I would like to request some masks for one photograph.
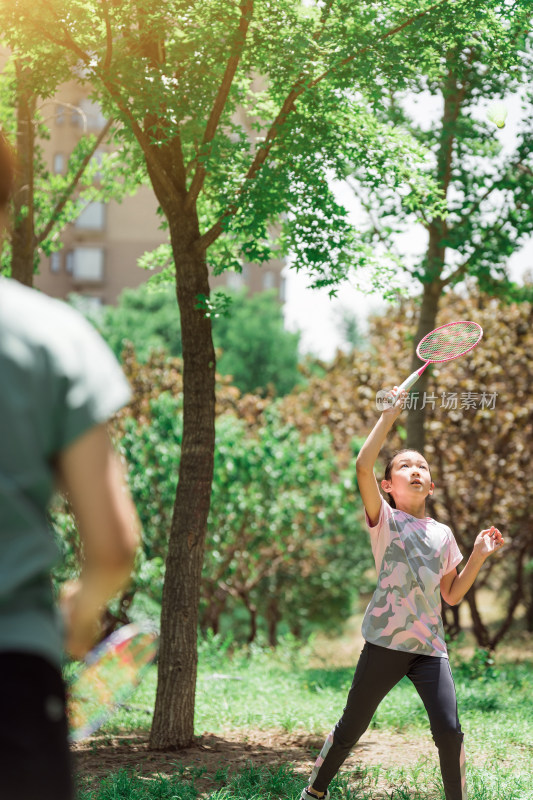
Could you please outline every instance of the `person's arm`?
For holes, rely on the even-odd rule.
[[[374,472],[374,467],[380,451],[395,421],[402,410],[402,399],[408,394],[404,392],[395,404],[383,411],[378,421],[367,438],[356,459],[356,470],[358,485],[371,526],[377,523],[381,506],[381,496]]]
[[[497,528],[491,527],[480,532],[476,538],[472,553],[464,569],[458,575],[456,568],[442,577],[440,584],[440,589],[443,599],[450,605],[457,605],[472,586],[483,564],[488,557],[502,547],[504,543],[503,536]]]
[[[59,454],[57,468],[61,487],[67,494],[77,521],[84,554],[80,578],[66,585],[61,593],[60,603],[66,622],[66,649],[75,658],[83,657],[93,644],[98,633],[100,616],[106,604],[129,580],[140,536],[138,518],[128,490],[120,460],[113,448],[104,425],[98,425],[77,439]]]

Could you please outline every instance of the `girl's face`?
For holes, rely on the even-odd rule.
[[[396,456],[392,463],[390,479],[382,480],[382,488],[393,497],[398,508],[406,507],[410,508],[421,502],[425,502],[425,498],[433,493],[434,485],[431,479],[429,467],[425,458],[416,451],[406,451]]]

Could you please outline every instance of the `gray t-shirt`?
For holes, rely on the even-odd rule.
[[[130,388],[115,357],[91,325],[69,306],[5,278],[0,278],[0,651],[25,652],[43,656],[58,665],[62,654],[61,625],[53,603],[50,571],[60,555],[47,520],[47,508],[55,490],[55,461],[58,454],[89,429],[105,421],[130,400]]]

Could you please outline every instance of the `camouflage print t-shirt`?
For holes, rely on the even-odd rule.
[[[362,631],[364,639],[376,645],[400,651],[447,657],[441,613],[440,579],[460,563],[462,556],[450,528],[430,518],[419,519],[392,507],[383,499],[377,524],[371,527],[367,516],[378,579],[378,584],[364,617]]]

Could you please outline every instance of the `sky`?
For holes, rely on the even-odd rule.
[[[337,349],[342,346],[342,338],[339,328],[339,323],[343,309],[351,310],[355,315],[363,332],[368,314],[385,310],[388,304],[378,295],[362,293],[348,283],[340,287],[336,298],[330,299],[327,289],[317,290],[308,288],[309,280],[305,274],[286,267],[284,275],[285,281],[285,325],[290,330],[301,332],[300,349],[302,353],[310,353],[326,360],[333,358]],[[504,153],[512,151],[516,143],[521,108],[519,98],[506,99],[508,118],[504,129],[500,130],[494,126],[494,133],[503,145]],[[525,271],[533,267],[533,239],[510,258],[509,269],[512,278],[519,281]],[[410,109],[415,117],[426,120],[431,124],[440,117],[438,104],[434,98],[428,96],[412,102]],[[337,183],[334,188],[337,199],[342,201],[355,225],[361,222],[360,212],[349,188]],[[415,227],[407,233],[410,253],[423,252],[426,234],[421,226]],[[490,100],[481,100],[476,114],[486,119],[487,111],[494,101]]]

